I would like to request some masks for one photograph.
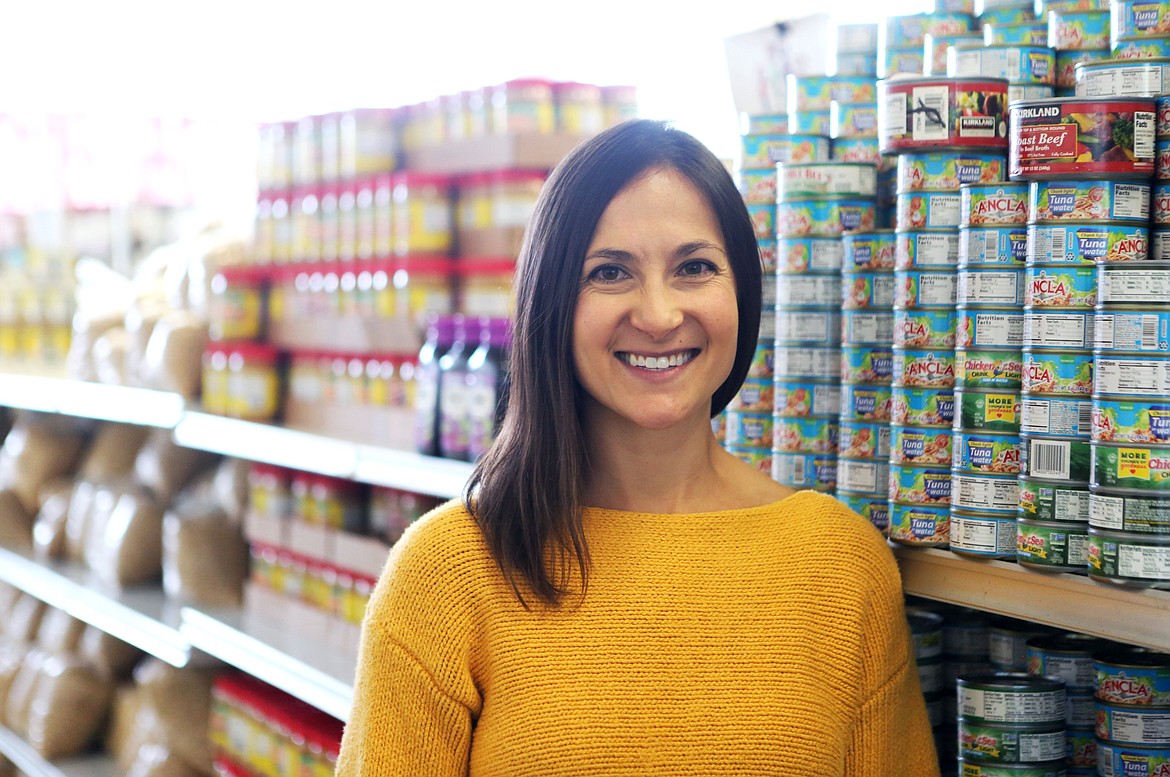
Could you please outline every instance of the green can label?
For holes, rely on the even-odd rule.
[[[1086,568],[1088,561],[1088,528],[1080,529],[1076,524],[1048,524],[1019,520],[1017,528],[1017,561],[1035,566],[1055,568]]]
[[[1061,521],[1083,523],[1089,520],[1090,510],[1090,496],[1086,486],[1045,482],[1021,477],[1018,481],[1019,491],[1019,506],[1020,514],[1029,520],[1046,522]]]
[[[1023,368],[1023,361],[1019,351],[990,351],[961,349],[956,351],[956,386],[962,388],[1017,389],[1021,387]]]
[[[1028,477],[1084,483],[1089,481],[1091,456],[1091,447],[1089,441],[1054,438],[1030,437],[1023,434],[1021,450],[1021,474]]]
[[[1094,529],[1089,532],[1088,564],[1090,576],[1114,581],[1161,587],[1170,586],[1170,540],[1150,535],[1131,535]]]
[[[1065,731],[1063,727],[1042,731],[1023,730],[960,720],[959,725],[959,740],[960,754],[964,759],[985,760],[1006,763],[1031,763],[1058,760],[1065,756]]]
[[[1120,446],[1097,444],[1093,448],[1091,484],[1105,488],[1117,488],[1165,494],[1170,493],[1170,448],[1154,448],[1142,446]]]
[[[1017,433],[1020,428],[1021,396],[1018,392],[979,391],[968,389],[956,389],[955,393],[958,410],[957,428],[976,431],[1012,433]]]
[[[1157,498],[1114,495],[1100,492],[1089,495],[1088,520],[1091,527],[1108,530],[1152,534],[1170,535],[1170,500]]]

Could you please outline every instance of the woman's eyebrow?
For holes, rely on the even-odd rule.
[[[586,260],[601,259],[626,264],[633,264],[635,261],[634,255],[629,252],[618,249],[608,248],[602,248],[591,252],[586,256]]]
[[[704,240],[694,240],[682,244],[675,249],[674,254],[676,258],[681,258],[700,251],[716,251],[722,254],[726,255],[725,250],[720,246],[710,241]]]

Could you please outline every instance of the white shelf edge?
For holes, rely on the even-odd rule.
[[[357,444],[322,435],[266,424],[233,419],[202,412],[189,412],[183,415],[174,430],[175,442],[181,446],[209,451],[226,455],[330,476],[347,478],[353,476],[357,463]]]
[[[1162,651],[1170,651],[1170,591],[1129,589],[1096,582],[1082,575],[1034,571],[1010,562],[965,558],[944,550],[894,546],[901,571],[904,593],[1022,619]]]
[[[357,656],[343,656],[313,635],[297,635],[241,611],[208,613],[192,607],[183,607],[181,631],[195,647],[341,720],[346,720],[351,709],[354,693],[352,683]],[[332,666],[324,666],[323,655]]]
[[[178,606],[166,598],[161,588],[139,587],[118,592],[111,591],[95,582],[89,572],[79,565],[58,563],[45,565],[19,551],[0,546],[0,579],[53,607],[64,610],[74,617],[130,644],[176,667],[182,668],[192,660],[191,644],[180,634]]]
[[[55,763],[47,761],[30,745],[9,729],[0,724],[0,753],[29,777],[118,777],[119,772],[112,758],[107,755],[91,755],[75,757]]]
[[[184,414],[184,399],[177,394],[147,389],[100,384],[70,379],[0,372],[0,406],[2,406],[167,429],[173,428]]]
[[[410,452],[362,445],[358,447],[357,464],[354,474],[355,479],[370,484],[411,491],[447,499],[459,497],[472,472],[473,467],[470,463],[428,456]]]

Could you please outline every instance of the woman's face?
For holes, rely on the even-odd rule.
[[[686,422],[709,424],[711,397],[731,372],[737,347],[738,318],[734,277],[715,213],[697,188],[684,176],[670,168],[657,168],[634,180],[611,201],[599,221],[582,267],[573,324],[573,356],[577,377],[584,390],[587,421],[661,430]]]

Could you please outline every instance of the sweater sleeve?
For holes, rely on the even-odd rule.
[[[938,777],[939,769],[932,733],[919,683],[917,671],[912,659],[903,663],[887,681],[874,692],[859,710],[851,736],[845,774],[857,777],[890,777],[905,775],[920,777]]]

